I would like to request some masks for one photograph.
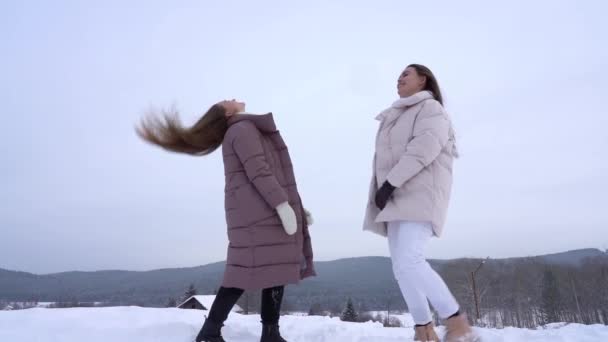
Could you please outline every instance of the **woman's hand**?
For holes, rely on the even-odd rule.
[[[288,235],[292,235],[296,233],[297,229],[297,220],[295,212],[288,202],[283,202],[276,207],[276,209],[285,231]]]
[[[312,226],[314,222],[311,212],[304,208],[304,211],[306,216],[306,220],[307,226]]]
[[[385,208],[388,201],[392,195],[396,187],[395,187],[387,181],[386,180],[377,192],[376,191],[375,200],[376,205],[381,211]]]

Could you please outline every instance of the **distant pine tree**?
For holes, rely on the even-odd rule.
[[[322,315],[323,312],[320,304],[318,303],[313,303],[310,308],[308,314],[310,316],[317,316]]]
[[[197,291],[194,285],[195,284],[190,284],[188,288],[184,294],[182,298],[182,302],[185,301],[191,297],[197,295]]]
[[[598,279],[598,284],[605,284],[603,285],[598,285],[597,288],[599,288],[599,294],[600,308],[601,306],[600,312],[603,317],[603,321],[605,324],[608,323],[608,288],[604,285],[608,283],[608,265],[602,267],[600,272],[600,276]]]
[[[559,316],[561,299],[556,277],[551,270],[548,269],[544,271],[542,282],[541,307],[542,317],[545,324],[551,323],[559,321]]]
[[[358,316],[351,299],[349,298],[348,298],[346,306],[343,312],[342,311],[341,319],[342,321],[351,322],[357,322]]]
[[[169,298],[166,304],[166,307],[169,308],[174,308],[178,305],[175,299],[176,298],[170,297],[172,298]]]

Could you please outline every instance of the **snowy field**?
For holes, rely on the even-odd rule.
[[[168,342],[191,342],[202,325],[204,311],[175,309],[160,309],[133,307],[115,307],[110,308],[34,309],[14,311],[0,311],[0,341],[5,342]],[[290,342],[386,342],[413,341],[413,328],[384,328],[378,323],[344,323],[335,318],[321,317],[283,316],[281,322],[281,329],[285,338]],[[484,342],[539,341],[555,342],[570,341],[574,342],[597,341],[608,341],[608,326],[599,325],[589,326],[574,324],[556,324],[537,330],[529,330],[512,328],[502,329],[478,329]],[[258,315],[246,315],[232,314],[223,330],[227,342],[258,342],[261,328]],[[438,333],[443,333],[443,328],[438,328]]]

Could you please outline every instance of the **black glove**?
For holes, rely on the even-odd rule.
[[[382,211],[385,207],[392,194],[396,188],[391,184],[387,181],[386,180],[377,192],[376,191],[375,200],[376,206]]]

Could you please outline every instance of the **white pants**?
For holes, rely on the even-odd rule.
[[[431,267],[426,260],[424,254],[427,245],[433,235],[431,223],[405,221],[397,221],[388,223],[388,239],[394,274],[415,323],[423,325],[433,321],[429,305],[429,300],[442,319],[448,318],[459,310],[459,305],[443,280]]]

